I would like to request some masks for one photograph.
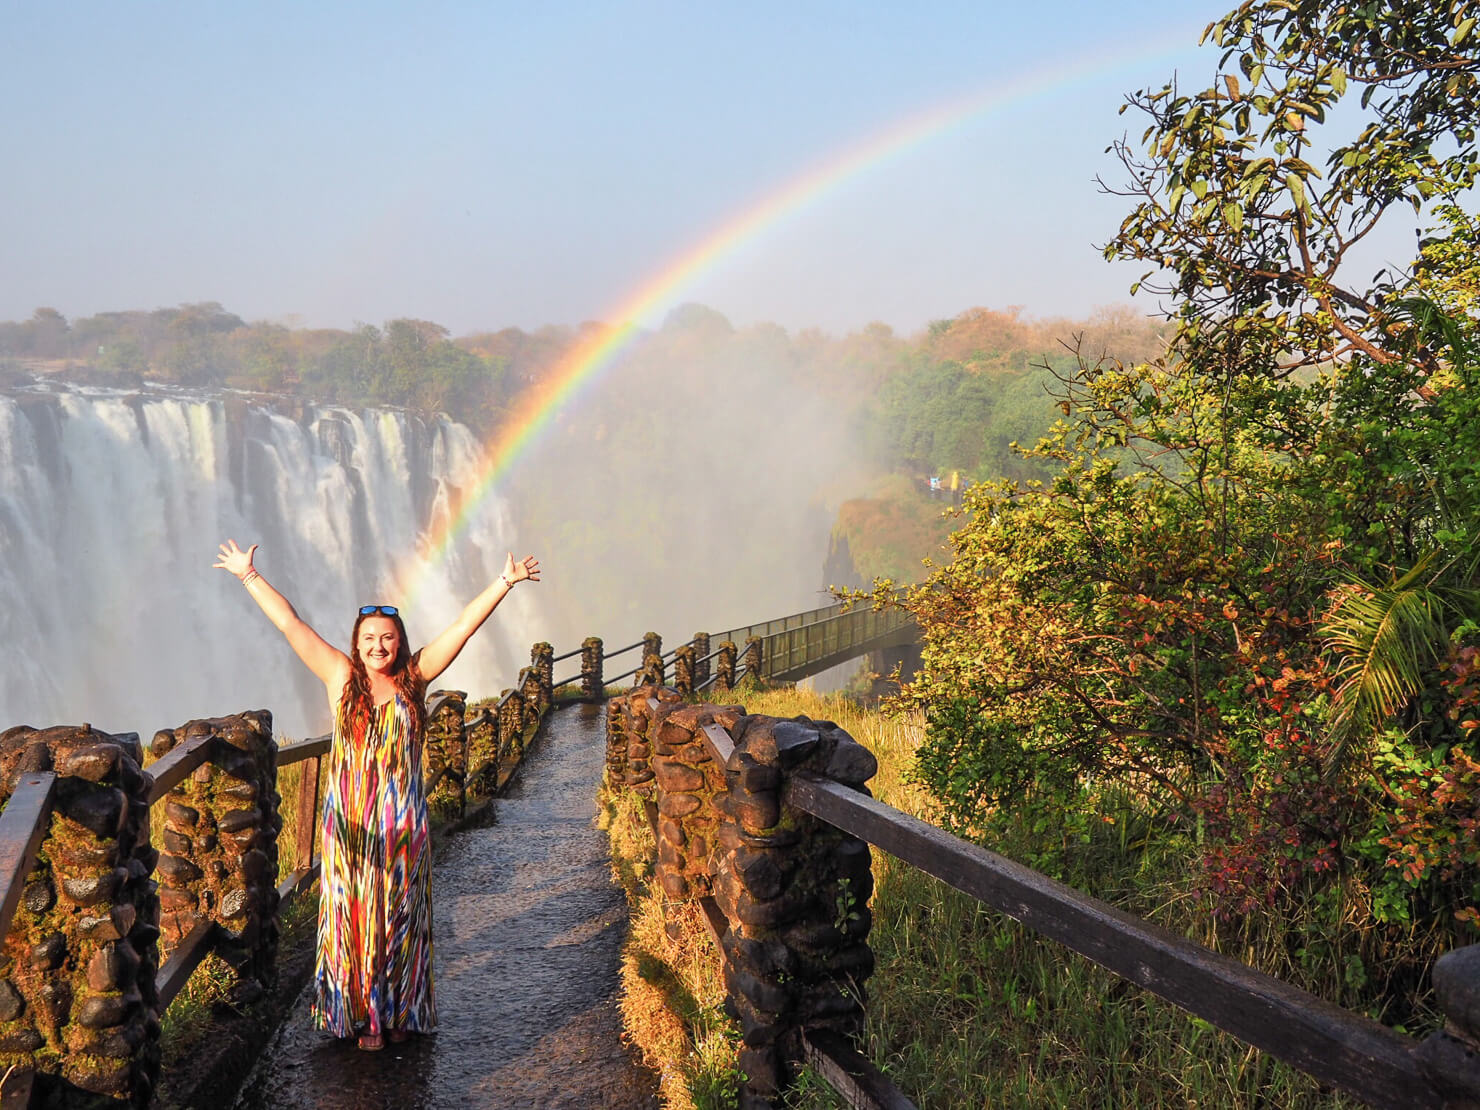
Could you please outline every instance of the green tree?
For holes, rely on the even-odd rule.
[[[1466,646],[1477,633],[1466,620],[1480,547],[1480,383],[1469,340],[1474,331],[1476,222],[1459,204],[1476,178],[1477,48],[1469,6],[1390,0],[1359,6],[1250,0],[1206,32],[1225,51],[1214,83],[1188,95],[1174,83],[1129,98],[1149,122],[1139,144],[1117,143],[1135,203],[1105,253],[1152,264],[1143,281],[1175,299],[1175,327],[1167,357],[1140,366],[1085,362],[1062,382],[1062,421],[1035,453],[1058,471],[1044,484],[982,486],[971,493],[951,563],[904,597],[926,628],[925,670],[905,696],[928,714],[920,771],[958,822],[970,828],[1020,810],[1077,812],[1089,794],[1115,783],[1157,816],[1164,836],[1197,828],[1205,878],[1226,912],[1302,896],[1356,870],[1368,912],[1386,920],[1448,920],[1448,905],[1480,902],[1480,868],[1432,823],[1457,820],[1447,799],[1480,753],[1450,666],[1451,640]],[[1425,234],[1413,269],[1352,275],[1353,250],[1382,221],[1400,218]],[[1396,845],[1425,864],[1400,871],[1388,863]]]
[[[1130,176],[1120,191],[1138,202],[1104,250],[1107,257],[1145,260],[1156,266],[1142,280],[1177,298],[1184,342],[1205,355],[1209,334],[1240,369],[1273,372],[1361,356],[1375,362],[1415,361],[1432,371],[1441,357],[1417,335],[1401,304],[1411,290],[1407,275],[1384,272],[1371,281],[1351,275],[1353,250],[1394,210],[1420,214],[1430,202],[1457,199],[1476,179],[1475,123],[1480,114],[1476,20],[1469,3],[1428,4],[1407,0],[1355,5],[1312,0],[1250,0],[1208,28],[1204,37],[1223,49],[1223,68],[1212,86],[1186,94],[1174,83],[1133,95],[1128,103],[1149,119],[1139,145],[1114,144]],[[1460,225],[1444,233],[1470,249],[1476,244],[1473,225]],[[1356,118],[1355,133],[1328,134],[1332,121]],[[1333,115],[1339,103],[1358,99],[1360,110]]]

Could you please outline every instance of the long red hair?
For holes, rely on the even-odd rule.
[[[397,652],[390,671],[391,680],[408,707],[415,732],[419,734],[424,727],[426,682],[422,677],[418,665],[419,653],[411,655],[404,625],[399,615],[390,615],[374,611],[357,616],[351,635],[350,674],[342,693],[338,708],[338,722],[345,735],[353,736],[367,724],[374,709],[374,701],[366,668],[360,654],[358,636],[361,626],[366,619],[378,617],[392,621],[397,631],[399,640]]]

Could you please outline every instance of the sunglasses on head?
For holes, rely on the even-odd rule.
[[[366,616],[374,614],[378,614],[389,617],[395,617],[399,614],[396,606],[370,604],[362,606],[359,610],[360,616]]]

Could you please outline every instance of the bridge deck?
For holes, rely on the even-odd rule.
[[[620,1042],[617,968],[627,917],[624,898],[610,877],[605,837],[593,825],[595,790],[605,759],[601,708],[579,706],[552,713],[509,795],[495,802],[493,824],[456,835],[438,855],[434,867],[434,937],[440,1032],[371,1054],[315,1033],[309,1027],[305,994],[245,1085],[235,1110],[329,1107],[335,1108],[596,1107],[631,1110],[657,1106],[655,1079]]]

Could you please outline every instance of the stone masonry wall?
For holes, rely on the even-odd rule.
[[[165,824],[157,872],[160,885],[161,921],[165,949],[173,949],[203,918],[216,922],[220,931],[219,955],[236,971],[237,979],[228,996],[237,1005],[255,1001],[273,981],[278,938],[277,835],[280,829],[274,741],[269,711],[252,711],[227,717],[192,721],[179,728],[157,732],[150,749],[157,758],[196,736],[216,736],[218,752],[158,803],[164,806]]]
[[[142,772],[143,752],[136,734],[109,735],[86,726],[37,729],[22,726],[0,733],[0,782],[8,795],[20,773],[54,771],[58,776],[48,831],[0,954],[0,1068],[36,1066],[40,1096],[50,1102],[65,1090],[93,1092],[112,1101],[144,1106],[150,1097],[159,1062],[157,996],[159,902],[151,875],[158,855],[149,844],[148,777]]]

